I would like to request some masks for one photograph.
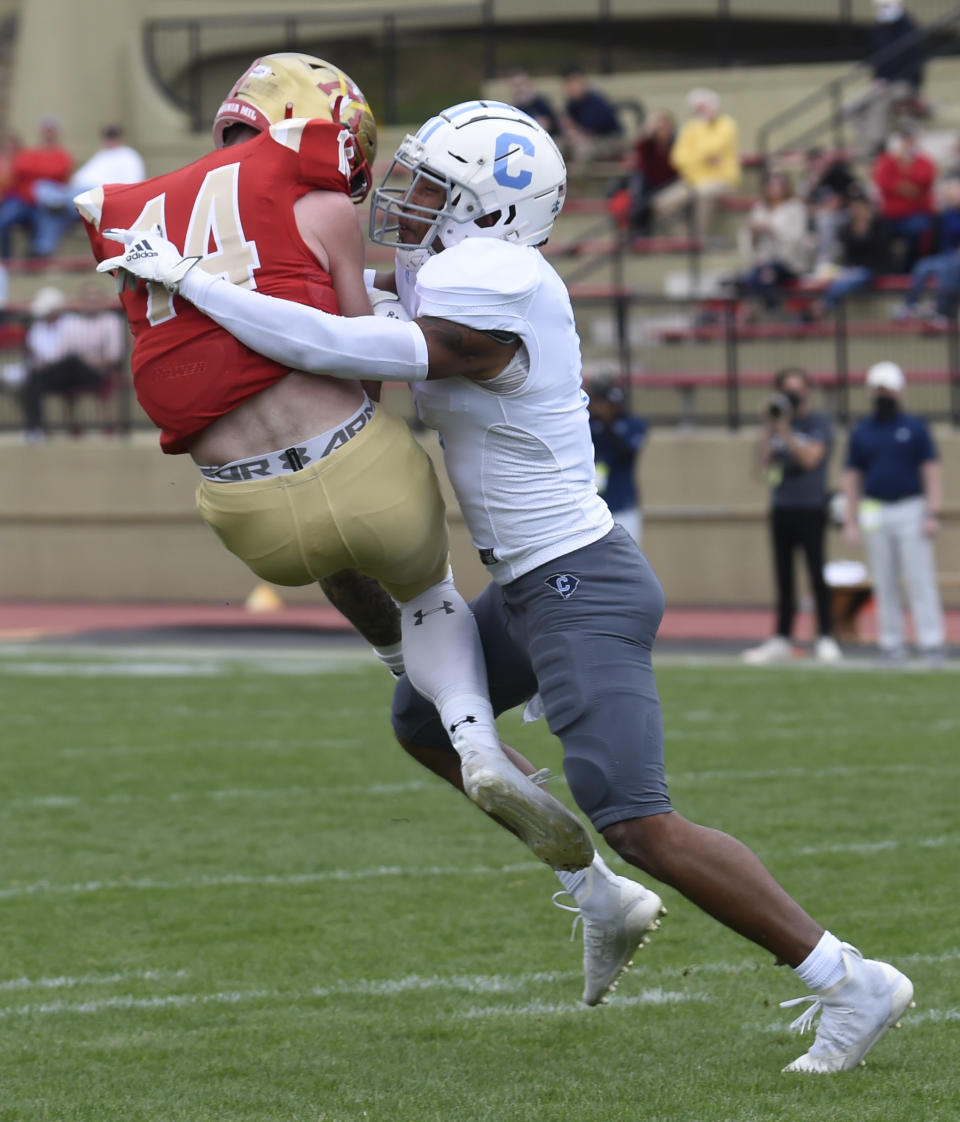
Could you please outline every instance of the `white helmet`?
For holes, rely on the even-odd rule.
[[[505,103],[478,100],[455,105],[427,121],[414,136],[406,135],[381,186],[374,193],[369,235],[374,242],[397,247],[407,267],[418,268],[432,252],[437,238],[446,249],[469,237],[492,237],[534,247],[546,241],[563,204],[566,190],[566,170],[563,157],[549,134],[532,117]],[[404,246],[399,240],[399,218],[402,213],[432,223],[418,246]],[[411,196],[422,179],[444,188],[446,201],[442,209],[409,203]],[[498,215],[492,224],[478,227],[477,220],[490,215]],[[403,185],[390,186],[399,177]]]

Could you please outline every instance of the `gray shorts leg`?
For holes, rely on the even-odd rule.
[[[660,583],[640,550],[619,525],[606,538],[528,573],[504,588],[506,603],[523,622],[526,640],[550,729],[564,744],[564,771],[576,801],[598,830],[624,820],[672,811],[666,785],[662,715],[652,667],[652,645],[663,614],[664,600]]]
[[[491,585],[471,604],[485,651],[492,704],[497,714],[523,703],[539,689],[550,729],[564,746],[564,770],[574,798],[598,830],[627,819],[671,812],[665,774],[662,716],[652,668],[652,645],[664,608],[662,587],[642,553],[622,527],[616,526],[604,539],[541,567],[504,587]],[[395,731],[404,739],[431,747],[452,749],[435,709],[402,678],[395,689],[392,716]]]

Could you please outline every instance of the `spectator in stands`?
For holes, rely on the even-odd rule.
[[[847,218],[846,208],[849,197],[853,190],[863,190],[844,155],[814,147],[806,152],[806,169],[798,190],[808,209],[809,223],[814,235],[814,258],[812,270],[814,274],[828,272],[835,261],[840,233]]]
[[[656,198],[662,190],[677,181],[678,174],[670,157],[676,137],[676,121],[666,109],[655,109],[647,118],[634,146],[627,188],[629,230],[647,236],[650,232]]]
[[[902,126],[888,142],[886,151],[877,157],[872,169],[872,178],[879,194],[880,212],[885,222],[890,242],[903,244],[893,263],[894,272],[909,272],[921,254],[921,247],[930,243],[934,222],[934,185],[937,174],[936,164],[919,149],[912,127]]]
[[[41,120],[38,146],[20,148],[13,157],[11,169],[11,187],[0,204],[0,256],[6,260],[12,255],[12,229],[25,226],[30,236],[30,253],[34,256],[42,255],[43,243],[38,244],[39,229],[37,221],[38,209],[34,191],[35,184],[42,179],[66,184],[69,179],[73,166],[73,156],[60,144],[60,127],[56,118],[47,116]]]
[[[889,269],[889,245],[887,228],[866,192],[854,188],[847,204],[846,221],[840,236],[840,270],[827,288],[822,301],[813,305],[812,311],[818,317],[832,313],[839,302],[870,286],[875,278]]]
[[[560,135],[560,121],[549,99],[535,89],[527,72],[522,69],[515,69],[510,76],[511,104],[534,119],[554,138]]]
[[[44,398],[50,394],[72,396],[81,392],[101,392],[116,375],[126,355],[126,325],[119,311],[103,309],[102,291],[96,285],[86,288],[76,311],[66,311],[63,293],[53,286],[45,286],[37,292],[31,304],[32,323],[26,334],[27,369],[20,392],[24,415],[24,438],[29,443],[41,442],[46,436],[43,414]]]
[[[645,420],[628,412],[624,388],[608,379],[597,379],[589,386],[589,407],[591,435],[594,447],[597,488],[607,504],[616,522],[623,526],[639,545],[642,538],[642,510],[640,493],[636,479],[637,464],[647,437],[648,428]]]
[[[697,87],[688,96],[688,103],[692,116],[680,129],[671,153],[671,160],[680,177],[677,183],[659,192],[654,207],[657,218],[667,220],[694,205],[695,231],[700,238],[708,235],[716,202],[735,190],[740,182],[739,132],[737,124],[729,115],[720,113],[719,97],[714,91]]]
[[[935,312],[921,312],[921,317],[931,326],[941,329],[948,327],[950,320],[956,313],[958,297],[960,293],[960,179],[952,177],[944,181],[941,207],[937,215],[935,231],[936,252],[918,260],[911,273],[910,285],[902,305],[895,313],[897,319],[904,320],[917,316],[917,305],[926,284],[931,281],[937,281]]]
[[[874,155],[882,151],[897,113],[907,113],[914,117],[925,115],[927,111],[921,96],[924,79],[925,49],[919,45],[910,45],[917,36],[918,26],[905,10],[901,0],[873,0],[874,22],[871,28],[867,56],[872,62],[873,79],[870,88],[849,109],[862,136],[868,154]]]
[[[604,95],[590,85],[587,75],[579,65],[569,65],[562,72],[565,97],[565,107],[561,118],[562,146],[566,155],[582,166],[597,160],[616,159],[622,155],[624,142],[623,130],[615,107]]]
[[[826,413],[808,409],[810,378],[805,369],[793,367],[780,370],[775,377],[775,393],[767,407],[756,449],[758,467],[766,474],[771,490],[769,520],[777,595],[777,634],[758,646],[743,651],[744,662],[759,664],[786,660],[792,656],[791,638],[796,608],[794,557],[797,548],[803,551],[817,612],[818,635],[813,652],[819,661],[836,662],[843,656],[832,634],[831,600],[824,573],[828,494],[827,475],[832,438],[832,422]]]
[[[779,306],[783,287],[806,272],[809,262],[810,240],[807,227],[807,212],[804,203],[795,195],[789,178],[784,173],[771,173],[765,182],[762,198],[755,203],[740,230],[738,239],[741,255],[749,261],[750,267],[743,280],[747,294],[762,304],[767,311],[774,312]]]
[[[77,194],[108,183],[140,183],[146,176],[143,159],[135,149],[126,144],[123,130],[120,125],[112,124],[101,129],[101,147],[73,173],[67,184],[52,180],[38,180],[33,187],[37,205],[35,250],[38,255],[50,256],[56,253],[64,233],[71,226],[81,221],[72,201]]]
[[[906,653],[900,585],[905,585],[919,653],[929,665],[939,665],[944,659],[945,632],[934,557],[934,539],[939,530],[942,505],[941,471],[936,447],[924,419],[903,412],[901,403],[906,381],[902,368],[891,362],[879,362],[870,368],[865,382],[872,392],[872,414],[855,425],[850,435],[844,480],[846,514],[845,533],[850,544],[864,543],[871,573],[877,612],[878,645],[883,658],[896,663],[904,662]]]

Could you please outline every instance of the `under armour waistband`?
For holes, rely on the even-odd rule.
[[[266,453],[254,458],[234,461],[221,466],[200,466],[199,470],[206,479],[217,482],[233,482],[264,478],[300,471],[308,465],[326,457],[343,446],[363,430],[373,415],[375,407],[373,402],[365,395],[363,404],[354,414],[336,427],[295,446]]]

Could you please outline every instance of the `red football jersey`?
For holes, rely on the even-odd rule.
[[[114,228],[159,229],[187,255],[206,255],[200,267],[240,285],[335,313],[339,311],[330,275],[322,268],[297,231],[292,204],[306,193],[319,189],[349,193],[349,169],[344,147],[354,142],[348,130],[323,120],[293,120],[274,125],[270,131],[236,146],[213,152],[185,168],[132,185],[109,185],[79,197],[77,203],[98,262],[123,252],[122,244],[105,239],[99,231]],[[289,370],[248,349],[186,301],[170,295],[161,285],[140,284],[134,292],[125,291],[121,298],[134,338],[132,365],[134,385],[139,403],[161,431],[160,446],[167,453],[183,453],[207,425],[287,374]]]

